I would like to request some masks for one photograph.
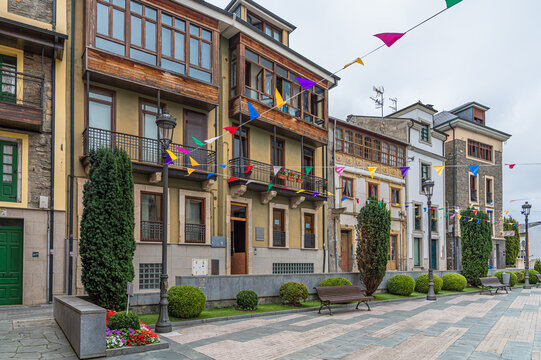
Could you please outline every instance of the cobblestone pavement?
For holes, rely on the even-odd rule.
[[[437,302],[429,302],[423,299],[409,301],[373,304],[372,311],[337,309],[333,316],[312,312],[243,319],[176,328],[173,333],[165,335],[171,347],[167,350],[123,356],[118,360],[133,359],[153,360],[158,359],[218,359],[223,360],[258,359],[291,359],[306,360],[329,359],[440,359],[541,359],[541,289],[514,289],[511,293],[493,296],[472,294],[438,298]],[[27,319],[13,321],[3,318],[0,310],[0,359],[9,358],[48,359],[76,358],[60,329],[52,323],[31,322]]]

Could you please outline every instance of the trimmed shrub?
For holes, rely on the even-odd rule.
[[[415,291],[421,293],[428,293],[428,274],[423,274],[419,276],[418,276],[416,280],[415,281],[416,285],[415,286]],[[441,291],[443,285],[443,281],[439,276],[435,275],[433,275],[434,287],[434,291],[436,295],[439,291]]]
[[[442,278],[443,284],[442,289],[444,290],[462,292],[463,290],[467,285],[467,281],[465,277],[460,274],[456,273],[447,273],[449,274],[444,274]]]
[[[140,321],[138,317],[133,311],[129,311],[127,315],[125,311],[121,312],[118,312],[109,317],[108,324],[109,329],[114,330],[122,330],[127,329],[140,330]]]
[[[412,294],[415,289],[415,280],[410,276],[403,274],[398,275],[394,275],[388,280],[387,285],[388,292],[392,294],[404,296],[408,296]]]
[[[517,278],[517,282],[520,283],[524,283],[525,279],[525,273],[523,272],[519,272],[515,273],[515,274]]]
[[[540,273],[541,273],[541,260],[539,259],[537,259],[534,266],[534,270]]]
[[[510,279],[510,285],[511,287],[515,285],[517,282],[517,276],[515,273],[507,271],[499,271],[494,274],[494,276],[496,276],[503,285],[502,276],[502,274],[505,273],[511,274]]]
[[[319,287],[334,286],[343,286],[352,285],[352,283],[347,279],[340,277],[331,277],[323,280],[319,283]]]
[[[473,209],[469,208],[462,211],[461,214],[464,221],[459,221],[461,234],[463,275],[471,285],[479,285],[479,278],[487,276],[488,270],[488,263],[493,244],[492,245],[491,224],[488,215],[484,212],[479,210],[475,214]],[[466,221],[471,218],[478,220],[476,221]]]
[[[286,303],[292,305],[300,305],[300,300],[305,300],[308,296],[308,291],[307,287],[303,284],[298,282],[288,282],[283,284],[282,284],[279,290],[279,295],[282,300]]]
[[[194,318],[200,315],[200,314],[204,309],[206,301],[206,296],[199,288],[187,285],[181,285],[177,286],[174,286],[168,290],[169,310],[169,314],[178,318]]]
[[[243,290],[238,293],[236,297],[237,307],[242,310],[257,310],[258,300],[258,296],[254,291],[250,290]]]
[[[529,271],[529,283],[532,284],[537,284],[538,282],[538,280],[536,276],[535,275],[540,273],[535,270],[531,269]],[[523,283],[525,282],[525,270],[522,270],[518,273],[521,273],[523,276],[521,281],[518,282]],[[517,275],[518,277],[518,274]]]
[[[518,231],[516,231],[518,226],[518,222],[510,216],[504,219],[503,230],[506,231],[514,230],[514,236],[505,236],[506,244],[506,266],[515,266],[516,260],[519,254],[520,250],[520,235]]]

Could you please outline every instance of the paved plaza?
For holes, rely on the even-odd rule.
[[[297,359],[301,360],[334,359],[541,359],[541,289],[524,290],[515,288],[510,294],[494,295],[468,294],[438,298],[437,302],[429,302],[423,299],[373,304],[372,311],[338,309],[332,316],[309,312],[241,319],[176,328],[167,337],[171,347],[167,350],[117,357],[121,359],[141,359],[145,360],[162,359]],[[0,359],[10,358],[33,359],[77,359],[59,328],[51,322],[44,319],[41,323],[25,319],[25,313],[22,309],[22,319],[14,321],[0,311]]]

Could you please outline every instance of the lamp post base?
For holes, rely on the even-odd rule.
[[[160,308],[159,317],[157,322],[155,326],[155,333],[168,333],[172,331],[172,326],[168,316],[168,296],[167,292],[168,286],[168,274],[161,274],[160,278]]]
[[[429,300],[434,301],[437,299],[435,293],[434,289],[433,274],[433,270],[431,269],[429,269],[428,278],[429,286],[427,295],[426,299]]]

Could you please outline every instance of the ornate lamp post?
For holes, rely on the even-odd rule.
[[[172,141],[173,133],[176,123],[176,119],[168,113],[167,109],[164,109],[162,114],[156,116],[156,123],[158,130],[158,140],[161,146],[163,166],[162,174],[163,190],[163,197],[162,202],[163,206],[162,217],[162,266],[160,280],[160,308],[159,317],[155,327],[156,333],[165,333],[173,331],[168,315],[168,297],[167,251],[167,229],[168,207],[168,172],[167,155],[166,151]]]
[[[429,262],[428,281],[429,287],[427,295],[427,300],[436,300],[434,289],[433,274],[433,269],[432,265],[433,261],[432,256],[432,252],[431,225],[431,198],[433,194],[434,181],[429,179],[423,180],[422,187],[424,193],[427,198],[428,227],[428,240],[429,258]]]
[[[526,251],[525,258],[525,280],[524,289],[531,289],[530,283],[529,280],[529,245],[528,222],[528,217],[530,213],[531,208],[531,204],[528,204],[528,202],[524,202],[526,203],[522,205],[523,213],[525,216],[525,253]]]

